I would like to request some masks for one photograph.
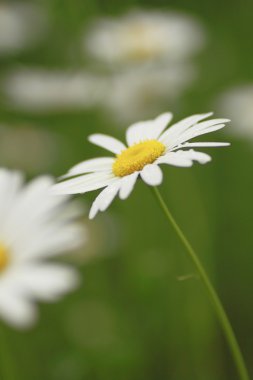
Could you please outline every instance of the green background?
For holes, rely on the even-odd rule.
[[[27,332],[19,332],[4,326],[4,338],[11,354],[15,378],[19,380],[113,380],[232,380],[238,378],[221,330],[207,295],[186,256],[184,250],[158,208],[148,187],[139,182],[130,198],[123,202],[117,199],[107,212],[91,222],[85,219],[91,234],[88,260],[85,253],[67,259],[82,272],[83,284],[78,290],[54,305],[40,305],[40,319],[36,327]],[[196,165],[189,170],[170,167],[164,167],[164,180],[161,191],[173,213],[199,254],[224,303],[232,322],[249,368],[253,377],[252,305],[253,267],[252,251],[253,193],[252,167],[253,151],[252,141],[232,138],[225,131],[216,133],[211,140],[232,142],[231,148],[210,151],[214,161],[206,166]],[[87,64],[79,50],[79,38],[85,22],[97,16],[121,14],[133,7],[182,11],[199,17],[205,27],[208,37],[207,47],[195,59],[199,72],[198,79],[183,97],[181,106],[175,116],[176,120],[191,114],[210,111],[217,95],[231,85],[243,82],[249,82],[253,80],[252,43],[252,23],[253,3],[249,1],[187,0],[162,1],[112,0],[46,0],[38,1],[49,13],[52,26],[48,37],[35,48],[12,57],[2,57],[0,63],[1,75],[11,68],[21,65],[35,67],[80,69]],[[15,112],[2,101],[0,108],[0,122],[16,130],[25,125],[34,125],[52,132],[63,142],[58,151],[58,159],[46,170],[57,176],[81,160],[102,155],[103,151],[86,142],[86,137],[93,132],[109,133],[122,139],[125,131],[98,109],[88,111],[43,113]],[[89,207],[96,194],[77,197]],[[28,177],[39,175],[43,171],[27,170]]]

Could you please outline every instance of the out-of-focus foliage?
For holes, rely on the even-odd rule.
[[[18,379],[55,380],[130,380],[154,380],[159,379],[182,380],[236,380],[234,367],[211,306],[203,289],[190,264],[184,255],[184,251],[158,209],[148,188],[140,182],[128,201],[115,201],[107,212],[88,224],[90,239],[85,251],[79,252],[67,259],[79,267],[83,277],[83,283],[79,290],[56,305],[42,305],[40,321],[30,332],[15,332],[4,326],[6,339],[13,358],[13,367]],[[205,46],[190,60],[195,72],[194,79],[177,99],[165,98],[158,105],[158,111],[173,111],[176,119],[195,113],[217,110],[216,117],[231,116],[222,113],[217,100],[221,93],[234,86],[253,82],[252,50],[252,19],[253,6],[252,2],[185,0],[127,0],[123,2],[112,0],[30,0],[31,5],[41,11],[38,34],[30,16],[33,38],[22,48],[2,51],[0,55],[0,165],[25,170],[31,177],[46,172],[59,176],[77,162],[97,155],[99,151],[85,140],[92,132],[111,133],[120,138],[124,137],[124,119],[114,117],[101,104],[113,89],[107,82],[118,70],[94,61],[83,50],[83,35],[96,18],[119,17],[133,9],[180,12],[199,21],[205,34]],[[211,138],[233,142],[231,148],[213,151],[213,161],[204,167],[199,165],[190,169],[166,168],[165,180],[160,190],[205,264],[230,316],[252,374],[252,361],[253,349],[251,336],[253,313],[252,299],[253,273],[252,245],[253,205],[252,201],[253,183],[251,164],[253,157],[253,146],[249,135],[229,135],[229,128]],[[12,73],[35,69],[41,72],[67,73],[67,85],[57,84],[53,91],[42,79],[28,87],[23,79],[24,94],[41,86],[43,91],[49,91],[50,105],[56,98],[56,107],[48,110],[17,106],[6,90]],[[82,97],[84,88],[80,88],[80,82],[88,86],[92,75],[96,75],[96,90],[87,99]],[[95,193],[78,197],[88,207]],[[75,77],[76,73],[82,73],[88,81]],[[69,107],[69,98],[72,105],[77,98],[78,107]],[[16,4],[7,0],[6,5]]]

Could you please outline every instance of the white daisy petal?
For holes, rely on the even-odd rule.
[[[224,128],[225,124],[218,124],[220,125],[209,126],[211,127],[201,129],[197,128],[198,126],[197,124],[196,128],[192,128],[187,131],[183,134],[178,137],[178,139],[172,140],[174,141],[170,143],[172,144],[168,144],[167,147],[169,149],[173,148],[185,142],[201,135],[213,132],[221,129]]]
[[[120,180],[117,181],[117,182],[105,188],[98,196],[93,203],[93,204],[90,211],[89,218],[92,219],[94,218],[98,211],[105,211],[109,206],[112,202],[113,200],[116,196],[120,188]]]
[[[149,138],[150,128],[152,125],[150,121],[143,121],[145,122],[140,122],[133,124],[127,129],[126,134],[126,139],[128,146],[130,146],[141,141],[150,139]]]
[[[139,142],[142,141],[146,140],[157,139],[169,123],[173,117],[172,113],[165,113],[156,118],[157,119],[141,122],[139,122],[132,125],[127,129],[126,136],[126,140],[129,146]]]
[[[133,189],[139,174],[139,172],[134,172],[133,174],[123,177],[121,181],[121,185],[120,189],[119,194],[120,199],[124,200],[124,199],[128,198],[131,193]]]
[[[149,138],[152,139],[157,139],[164,130],[168,125],[172,119],[173,115],[173,114],[169,112],[167,113],[162,114],[155,119],[154,120],[153,127],[150,128],[150,134]]]
[[[74,194],[83,193],[95,190],[104,187],[113,182],[114,178],[111,172],[107,172],[96,173],[86,174],[76,178],[70,179],[60,183],[54,185],[51,190],[53,194]]]
[[[126,149],[126,146],[120,141],[113,137],[102,134],[94,134],[89,136],[88,140],[92,143],[101,147],[113,153],[118,154],[123,150]]]
[[[98,197],[93,201],[89,214],[89,219],[93,219],[97,214],[99,210]]]
[[[203,130],[210,127],[217,125],[224,124],[230,122],[230,119],[220,118],[218,119],[213,119],[198,123],[194,128],[196,129],[194,130]]]
[[[56,301],[67,292],[76,288],[79,283],[79,279],[77,275],[76,271],[69,267],[61,265],[40,263],[41,264],[29,264],[20,269],[16,275],[16,280],[19,287],[29,298],[34,298],[45,301]]]
[[[176,138],[179,136],[189,128],[196,124],[200,121],[206,118],[211,116],[213,113],[205,113],[207,114],[203,114],[193,115],[184,119],[173,125],[160,136],[159,140],[166,145],[170,144],[171,140]]]
[[[48,223],[48,225],[42,229],[37,226],[37,228],[27,226],[22,232],[20,238],[24,239],[21,243],[19,239],[12,243],[13,249],[14,250],[18,251],[19,248],[22,252],[18,260],[21,261],[28,261],[32,259],[40,259],[60,255],[66,252],[79,248],[80,243],[84,243],[87,239],[86,230],[82,226],[76,225],[63,224],[61,223],[52,225]],[[36,237],[36,241],[32,240],[29,240],[29,236],[32,232]]]
[[[230,146],[230,143],[224,142],[195,142],[191,143],[185,142],[187,143],[181,144],[183,145],[179,147],[181,148],[196,147],[221,147]]]
[[[60,180],[66,178],[73,176],[92,172],[109,171],[111,168],[115,159],[111,157],[100,157],[102,158],[97,158],[89,160],[84,161],[76,165],[69,170],[67,174],[62,176],[59,178]]]
[[[199,162],[201,164],[205,164],[211,161],[211,156],[205,153],[196,151],[192,149],[188,151],[183,151],[183,152],[185,155],[185,157],[189,157],[189,159]]]
[[[181,154],[178,154],[178,152],[169,152],[169,153],[161,157],[157,160],[157,163],[162,164],[168,164],[173,166],[182,167],[191,167],[192,165],[192,161],[187,157]]]
[[[164,156],[160,157],[157,161],[157,163],[162,164],[162,163],[182,167],[188,167],[192,166],[194,160],[202,164],[204,164],[210,161],[211,161],[211,158],[208,154],[200,152],[195,151],[192,149],[187,151],[182,151],[182,150],[174,152],[170,152]]]
[[[161,184],[163,176],[161,169],[155,164],[148,164],[150,165],[146,165],[142,171],[140,173],[141,177],[145,183],[146,183],[151,186],[157,186]]]
[[[32,302],[23,297],[22,294],[17,293],[10,293],[5,290],[4,292],[0,292],[0,315],[5,321],[11,325],[16,328],[23,329],[27,328],[34,324],[37,318],[37,312],[36,308],[32,303]]]

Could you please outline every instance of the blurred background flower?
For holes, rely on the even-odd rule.
[[[247,83],[249,84],[234,87],[221,94],[216,104],[216,108],[221,112],[226,112],[224,113],[233,120],[232,127],[230,128],[230,132],[242,138],[251,140],[253,137],[253,84]]]
[[[31,47],[33,45],[38,41],[46,31],[47,21],[46,14],[43,8],[38,5],[27,2],[15,2],[9,1],[0,3],[0,57],[6,55],[17,53],[25,48]]]
[[[37,311],[34,304],[35,300],[52,302],[57,300],[67,292],[76,288],[79,281],[77,273],[71,268],[62,264],[55,264],[44,261],[76,248],[86,241],[86,233],[77,226],[75,219],[80,213],[80,208],[73,208],[73,205],[66,203],[67,197],[54,197],[48,192],[53,182],[51,178],[47,176],[37,178],[24,188],[22,173],[0,169],[0,187],[1,191],[0,202],[1,214],[0,231],[0,317],[15,327],[26,328],[34,324],[37,318]]]
[[[201,23],[194,18],[182,13],[140,10],[133,10],[117,17],[106,17],[95,20],[86,29],[83,40],[84,52],[89,59],[94,59],[101,66],[108,69],[108,79],[104,94],[101,98],[101,105],[115,117],[117,123],[127,123],[141,118],[154,117],[158,113],[162,111],[165,104],[175,105],[182,93],[186,90],[196,77],[197,71],[191,62],[192,57],[204,46],[205,34]]]
[[[88,72],[74,72],[50,70],[31,69],[22,69],[5,75],[3,87],[8,100],[9,106],[24,109],[31,112],[49,112],[63,110],[82,109],[86,109],[96,105],[104,92],[103,87],[103,78],[100,78]]]
[[[87,30],[84,37],[84,49],[88,54],[102,62],[113,65],[118,64],[126,64],[141,63],[149,61],[163,61],[172,62],[184,60],[188,58],[198,51],[202,47],[204,40],[204,34],[200,23],[187,15],[173,12],[159,11],[135,10],[118,17],[102,18],[95,21]]]

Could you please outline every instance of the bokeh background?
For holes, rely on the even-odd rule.
[[[134,117],[145,118],[145,111],[150,111],[152,117],[169,110],[175,114],[175,120],[193,114],[214,110],[217,117],[235,116],[229,128],[210,137],[210,141],[231,141],[231,148],[212,150],[213,161],[204,167],[199,164],[190,169],[164,167],[165,180],[161,187],[161,192],[204,263],[227,309],[250,370],[253,377],[253,353],[252,334],[253,308],[252,304],[253,266],[252,252],[253,192],[252,164],[253,154],[253,93],[248,90],[240,102],[235,98],[232,107],[225,95],[232,89],[250,88],[253,82],[252,27],[253,3],[249,1],[155,0],[106,0],[55,0],[9,1],[0,3],[0,165],[24,170],[29,178],[48,172],[56,176],[63,174],[72,165],[87,158],[103,155],[103,151],[89,144],[85,139],[92,132],[108,133],[123,139],[125,129]],[[139,182],[128,201],[115,201],[108,211],[91,222],[84,215],[83,222],[89,232],[89,240],[85,248],[65,258],[82,272],[83,282],[80,289],[55,305],[40,305],[40,322],[30,331],[16,331],[4,325],[6,343],[11,353],[13,370],[17,380],[105,380],[109,379],[128,380],[231,380],[237,377],[226,343],[204,289],[187,259],[183,249],[158,208],[149,189]],[[98,18],[114,17],[119,19],[133,9],[142,11],[177,12],[193,18],[198,23],[203,40],[201,48],[185,62],[183,58],[180,79],[190,70],[192,78],[181,88],[176,97],[170,87],[171,66],[165,63],[162,79],[154,76],[153,82],[162,90],[132,115],[131,95],[123,99],[123,108],[103,106],[103,102],[116,94],[110,78],[137,69],[137,77],[145,76],[146,62],[124,67],[92,60],[82,44],[90,24]],[[88,210],[96,193],[78,197]],[[117,98],[125,93],[128,80],[117,86]],[[16,10],[14,16],[6,16],[6,6]],[[20,39],[15,41],[15,30]]]

